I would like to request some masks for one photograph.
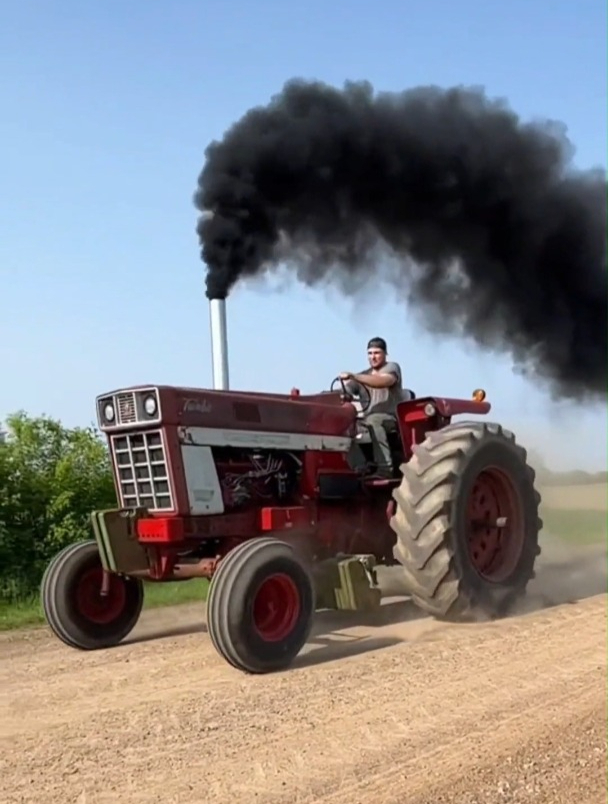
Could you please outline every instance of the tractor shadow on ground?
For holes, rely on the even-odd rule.
[[[314,660],[308,663],[317,663],[378,649],[397,643],[399,639],[375,639],[370,635],[359,635],[343,633],[349,629],[365,628],[369,629],[380,628],[424,617],[409,600],[392,599],[383,603],[379,610],[374,612],[344,612],[325,610],[317,612],[308,645],[321,646],[314,649]],[[198,605],[184,604],[170,609],[152,609],[145,612],[140,623],[131,635],[123,640],[122,646],[199,634],[206,634],[208,630]],[[307,653],[303,658],[310,658]]]
[[[199,622],[192,622],[190,618],[185,622],[181,623],[177,622],[173,623],[158,622],[154,622],[156,610],[151,610],[145,619],[130,636],[123,640],[122,645],[132,645],[141,643],[187,636],[197,634],[207,634],[207,629],[206,625],[202,620]]]
[[[422,619],[426,616],[421,612],[408,600],[385,601],[378,611],[369,613],[353,612],[321,611],[317,613],[315,622],[304,653],[299,654],[292,667],[293,670],[331,662],[388,648],[403,642],[403,637],[394,633],[383,636],[373,636],[372,629],[380,629],[414,620]],[[366,633],[356,633],[356,629],[365,629]]]
[[[369,614],[328,611],[319,612],[307,647],[312,649],[302,653],[294,662],[293,669],[303,668],[379,650],[409,641],[440,639],[442,634],[454,628],[476,628],[477,622],[454,624],[431,621],[435,624],[416,636],[407,630],[374,636],[373,629],[425,620],[431,622],[429,617],[417,608],[410,600],[399,597],[385,600],[379,611]],[[529,584],[527,592],[507,618],[516,618],[562,605],[572,604],[608,592],[608,550],[605,544],[582,547],[555,545],[550,539],[543,547],[543,554],[537,565],[536,576]],[[385,586],[385,594],[402,595],[395,586],[392,592]],[[367,630],[362,634],[356,634],[357,627]]]

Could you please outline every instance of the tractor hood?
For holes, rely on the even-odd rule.
[[[102,430],[131,429],[152,425],[213,428],[213,429],[351,437],[355,436],[357,411],[353,404],[342,402],[339,393],[325,393],[313,395],[260,393],[159,386],[139,386],[114,391],[98,396],[97,403],[99,422]],[[104,420],[103,410],[110,405],[118,412],[128,410],[130,414],[128,421],[122,421],[119,414],[113,421]],[[141,399],[142,395],[155,397],[158,402],[154,417],[147,417]]]

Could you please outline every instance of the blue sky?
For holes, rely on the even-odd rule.
[[[2,173],[0,200],[0,356],[1,362],[0,419],[18,408],[59,417],[69,426],[93,421],[95,395],[112,388],[145,382],[208,386],[211,382],[208,315],[192,200],[206,145],[253,105],[264,103],[293,75],[340,84],[347,79],[368,79],[379,89],[395,90],[426,83],[482,85],[491,96],[504,96],[523,118],[548,117],[565,121],[581,167],[606,165],[606,6],[596,0],[485,0],[397,2],[392,0],[284,3],[277,0],[106,0],[96,3],[79,0],[22,0],[4,4],[0,29],[0,146]],[[491,416],[516,429],[521,440],[545,453],[556,466],[606,466],[606,410],[552,405],[544,392],[514,375],[508,357],[482,354],[467,343],[434,339],[413,322],[411,312],[385,291],[362,301],[343,300],[338,293],[290,285],[284,290],[241,286],[231,295],[228,308],[232,388],[283,391],[296,385],[308,392],[326,387],[338,371],[363,368],[367,338],[380,333],[388,340],[391,356],[401,363],[407,384],[420,394],[467,395],[477,386],[485,387],[494,406]]]

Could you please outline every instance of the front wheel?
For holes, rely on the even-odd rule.
[[[45,617],[53,633],[62,641],[71,647],[83,650],[92,650],[114,646],[120,642],[132,631],[138,620],[142,609],[144,597],[143,584],[140,579],[110,574],[108,595],[102,595],[103,570],[96,541],[85,541],[69,545],[56,555],[46,569],[41,584],[41,602]]]
[[[238,545],[221,562],[212,580],[207,603],[207,625],[210,638],[218,653],[236,669],[253,674],[269,673],[287,668],[299,653],[309,636],[314,618],[315,600],[313,581],[289,544],[273,538],[259,537]]]

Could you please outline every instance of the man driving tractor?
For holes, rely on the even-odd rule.
[[[364,387],[364,396],[369,396],[369,404],[363,414],[365,423],[370,431],[376,468],[374,475],[383,478],[389,478],[393,475],[391,449],[389,445],[388,434],[397,430],[396,406],[402,399],[402,373],[398,362],[387,362],[387,344],[383,338],[375,337],[368,342],[367,353],[370,368],[359,373],[343,372],[339,375],[348,393],[360,398]]]

